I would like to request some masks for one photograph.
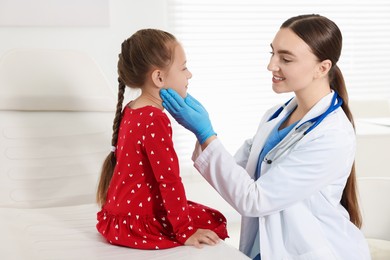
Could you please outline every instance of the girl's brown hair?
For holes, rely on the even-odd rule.
[[[337,65],[341,53],[342,45],[342,35],[337,25],[332,21],[325,17],[315,14],[309,14],[307,15],[302,15],[290,18],[282,24],[281,28],[289,28],[305,42],[310,47],[312,51],[317,57],[321,61],[328,59],[332,62],[332,67],[329,72],[329,81],[332,89],[339,94],[343,101],[342,108],[355,129],[352,113],[348,105],[348,95],[343,76],[341,71]],[[352,168],[342,195],[341,203],[349,213],[351,222],[360,228],[362,224],[362,220],[359,208],[357,196],[356,178],[355,167],[355,163],[353,163]]]
[[[140,88],[145,82],[148,75],[153,68],[164,68],[168,67],[173,59],[174,47],[177,42],[175,37],[171,33],[156,29],[143,29],[138,31],[122,43],[121,48],[121,53],[119,54],[118,69],[118,101],[115,116],[113,123],[113,131],[111,143],[112,147],[116,147],[118,138],[118,134],[122,115],[122,107],[124,98],[124,94],[126,86],[133,88]],[[101,206],[105,204],[107,193],[116,163],[116,155],[113,150],[106,158],[103,164],[98,185],[96,197],[97,203]]]

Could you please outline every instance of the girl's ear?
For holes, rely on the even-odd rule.
[[[320,78],[326,76],[329,71],[330,70],[332,66],[332,62],[328,59],[319,63],[318,68],[316,75],[316,78]]]
[[[164,83],[163,72],[160,70],[157,69],[153,71],[152,74],[151,73],[153,83],[159,88],[163,88],[164,87]]]

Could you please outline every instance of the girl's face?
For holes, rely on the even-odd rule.
[[[267,67],[268,70],[272,72],[272,84],[273,90],[277,93],[282,93],[294,91],[295,92],[305,89],[311,86],[316,77],[316,73],[319,69],[320,63],[315,55],[311,51],[310,47],[299,37],[291,30],[287,28],[282,28],[277,33],[271,44],[272,51],[270,61]]]
[[[174,52],[174,59],[166,74],[164,81],[164,88],[171,88],[175,90],[180,96],[184,98],[187,96],[188,82],[189,79],[192,78],[192,74],[186,66],[186,56],[183,48],[180,44],[176,44]]]

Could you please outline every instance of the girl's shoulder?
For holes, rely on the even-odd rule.
[[[166,115],[161,109],[154,106],[149,105],[137,108],[131,108],[128,103],[125,107],[123,112],[126,112],[133,115],[138,116],[136,115],[143,116],[148,115],[152,117],[155,116],[166,116]]]
[[[135,119],[140,122],[149,123],[157,121],[171,122],[170,121],[168,117],[165,112],[158,108],[153,106],[146,106],[138,108],[131,108],[127,105],[124,110],[123,113],[123,118]]]

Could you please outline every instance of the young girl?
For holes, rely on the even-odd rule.
[[[179,122],[195,133],[199,141],[193,157],[196,167],[205,178],[242,216],[240,250],[253,259],[264,259],[280,260],[284,259],[307,260],[369,260],[370,256],[367,243],[360,229],[361,220],[355,188],[356,182],[354,164],[356,141],[352,116],[348,106],[347,91],[342,74],[337,64],[342,48],[342,34],[334,22],[323,16],[310,14],[293,17],[284,22],[271,43],[271,56],[268,69],[272,74],[272,88],[277,93],[294,92],[294,97],[284,105],[271,108],[264,116],[254,137],[246,141],[238,151],[234,158],[229,154],[215,135],[206,111],[198,102],[189,95],[184,100],[172,90],[162,90],[164,105]]]
[[[163,111],[162,101],[159,96],[160,89],[170,87],[176,90],[182,97],[186,96],[188,81],[193,75],[186,67],[186,58],[183,48],[172,34],[151,28],[138,31],[122,43],[122,49],[118,60],[119,88],[117,109],[113,125],[112,150],[104,162],[97,192],[97,202],[103,207],[97,215],[97,230],[112,244],[142,249],[162,249],[185,245],[192,245],[200,248],[202,244],[215,245],[219,239],[227,239],[226,219],[220,212],[202,205],[187,200],[179,172],[179,164],[172,140],[172,130],[170,121]],[[142,92],[140,96],[126,105],[122,112],[122,104],[126,86],[133,88],[140,88]]]

